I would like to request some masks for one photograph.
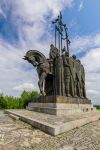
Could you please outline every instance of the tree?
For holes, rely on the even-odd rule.
[[[2,94],[0,94],[0,109],[17,109],[20,108],[18,109],[25,108],[27,106],[30,101],[32,101],[33,97],[37,97],[38,96],[38,92],[36,91],[29,92],[25,91],[23,91],[20,97],[21,98],[16,98],[12,96],[5,96]]]

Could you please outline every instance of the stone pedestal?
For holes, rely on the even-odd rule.
[[[67,115],[75,113],[79,113],[88,112],[94,111],[95,109],[91,103],[91,101],[87,99],[76,98],[61,96],[47,96],[43,97],[40,97],[34,98],[32,102],[30,102],[26,108],[28,110],[44,113],[50,114],[53,115],[58,115],[56,116],[63,115]]]

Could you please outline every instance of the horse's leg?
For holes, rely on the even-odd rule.
[[[45,93],[43,91],[43,83],[47,75],[45,72],[43,72],[40,77],[39,80],[38,84],[40,89],[40,93],[43,95],[45,95]]]

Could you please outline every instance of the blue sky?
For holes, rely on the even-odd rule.
[[[69,29],[69,33],[70,37],[73,37],[78,35],[80,36],[92,34],[95,34],[100,31],[100,23],[99,19],[100,9],[100,2],[99,0],[93,1],[95,0],[75,0],[72,7],[71,8],[65,7],[63,11],[62,9],[63,14],[63,18],[66,24],[67,22]],[[10,5],[7,9],[5,13],[6,13],[6,20],[5,17],[2,15],[0,15],[0,36],[9,42],[13,43],[18,42],[19,35],[17,30],[16,25],[13,21],[14,21],[14,18],[12,18],[12,12],[15,11],[12,5],[10,3]],[[21,21],[25,26],[25,21],[21,20],[20,16],[17,17],[19,17],[18,20]],[[5,5],[2,6],[2,11],[6,10],[5,9]],[[26,24],[27,26],[27,23]],[[31,24],[30,25],[31,27]]]
[[[22,58],[28,49],[35,49],[39,50],[48,56],[49,50],[49,45],[53,42],[53,38],[50,30],[50,26],[51,28],[50,22],[58,15],[59,11],[62,11],[64,21],[67,25],[69,30],[69,36],[71,40],[70,52],[71,54],[75,53],[81,60],[85,67],[86,71],[86,82],[87,94],[90,99],[96,104],[100,104],[99,98],[100,96],[100,58],[99,60],[100,54],[100,21],[99,17],[100,11],[100,0],[44,0],[44,4],[42,0],[8,0],[0,0],[0,61],[1,59],[0,70],[1,73],[0,78],[0,92],[10,95],[19,96],[23,89],[29,90],[38,89],[38,84],[37,86],[38,78],[35,69],[26,62],[22,60]]]
[[[78,35],[82,36],[83,35],[94,34],[99,31],[100,31],[100,23],[99,19],[100,9],[100,1],[98,0],[94,1],[96,0],[76,0],[74,3],[74,8],[70,9],[69,8],[64,11],[64,20],[65,18],[67,24],[67,21],[70,26],[71,22],[73,22],[72,31],[70,30],[71,35],[74,36]]]

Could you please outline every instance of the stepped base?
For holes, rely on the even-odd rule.
[[[96,121],[96,120],[100,119],[100,112],[98,111],[99,112],[94,112],[92,111],[91,113],[87,112],[82,113],[78,113],[71,115],[66,116],[66,115],[62,117],[62,116],[51,115],[47,114],[40,113],[32,111],[24,110],[25,109],[21,110],[20,109],[18,110],[5,110],[5,113],[9,114],[11,118],[11,114],[12,115],[16,117],[17,116],[20,120],[24,121],[29,124],[33,126],[34,127],[39,128],[41,130],[54,136],[70,130],[81,126],[86,124],[90,122]]]
[[[41,97],[35,98],[34,97],[33,102],[29,103],[27,107],[25,108],[28,110],[44,113],[50,114],[53,115],[67,115],[79,112],[90,112],[95,110],[95,109],[91,103],[91,101],[87,99],[74,98],[70,97],[58,96],[47,96],[45,97]]]

